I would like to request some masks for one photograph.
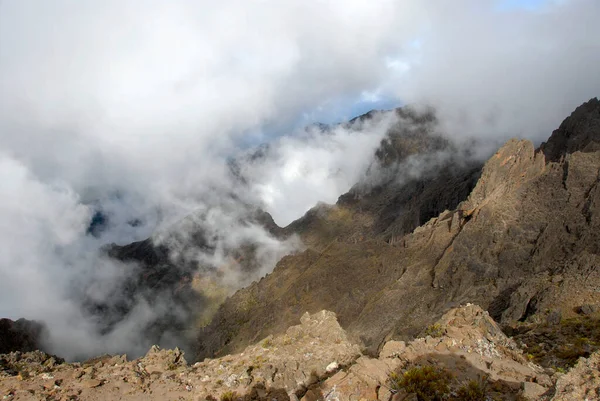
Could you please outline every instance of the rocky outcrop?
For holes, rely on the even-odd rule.
[[[573,369],[566,374],[561,376],[557,381],[556,386],[556,394],[551,401],[565,401],[596,400],[600,400],[600,352],[596,352],[591,357],[586,359],[582,358]]]
[[[24,319],[13,321],[9,319],[0,319],[0,354],[18,351],[26,352],[44,348],[42,342],[47,334],[45,326],[41,323]]]
[[[268,337],[247,348],[241,353],[188,365],[181,351],[152,347],[144,357],[129,362],[125,356],[103,356],[81,363],[70,364],[40,352],[26,354],[16,353],[0,356],[0,395],[16,400],[59,399],[97,400],[102,399],[144,400],[163,399],[200,400],[333,400],[377,399],[382,401],[413,399],[417,395],[410,392],[419,386],[405,386],[401,378],[415,371],[429,367],[436,372],[443,372],[448,381],[444,399],[459,400],[462,393],[474,385],[486,397],[508,400],[545,398],[527,398],[534,394],[544,397],[553,392],[554,376],[549,376],[542,368],[527,361],[515,343],[505,336],[486,311],[472,304],[448,311],[429,331],[428,335],[409,342],[388,341],[377,358],[361,355],[358,346],[351,343],[333,313],[325,311],[310,315],[303,314],[300,325],[290,327],[282,336]],[[429,385],[425,380],[418,385]]]
[[[548,162],[558,162],[568,154],[580,151],[586,153],[600,150],[600,139],[597,134],[600,130],[600,102],[596,97],[579,107],[562,123],[558,129],[554,131],[547,142],[543,143],[540,147]]]
[[[360,356],[359,348],[349,342],[345,332],[340,328],[334,313],[323,311],[312,315],[304,314],[299,325],[290,327],[283,336],[268,337],[245,349],[242,353],[217,359],[209,359],[189,366],[180,350],[164,350],[154,345],[144,357],[129,362],[125,356],[103,356],[81,363],[70,364],[40,352],[24,354],[16,353],[0,356],[0,374],[4,376],[0,381],[0,395],[11,396],[15,399],[38,399],[42,397],[54,397],[58,399],[153,399],[202,399],[219,398],[225,393],[242,395],[253,391],[266,395],[273,389],[283,390],[282,395],[305,394],[307,387],[353,363]]]
[[[308,387],[327,375],[352,364],[360,354],[359,348],[350,342],[338,323],[334,313],[322,311],[312,315],[307,313],[302,316],[300,325],[288,328],[283,336],[267,337],[236,356],[209,360],[193,365],[197,374],[205,379],[210,376],[211,380],[206,380],[207,394],[213,394],[229,390],[242,394],[253,384],[261,384],[267,387],[282,388],[291,394],[302,394]]]
[[[394,394],[394,399],[412,399],[407,390],[398,384],[396,379],[412,369],[431,367],[448,374],[449,380],[445,396],[450,399],[462,399],[456,395],[466,383],[475,382],[480,384],[487,397],[502,397],[502,399],[514,399],[527,393],[523,388],[542,390],[540,394],[544,394],[552,388],[552,379],[541,367],[528,363],[515,343],[504,335],[496,323],[479,306],[467,305],[451,310],[430,328],[431,334],[408,342],[389,341],[384,345],[378,359],[363,356],[349,369],[337,373],[307,393],[304,400],[318,399],[321,394],[327,399],[351,400],[363,398],[367,399],[390,400]],[[457,398],[452,398],[454,393]]]

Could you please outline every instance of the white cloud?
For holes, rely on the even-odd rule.
[[[595,72],[600,60],[600,26],[596,23],[600,12],[600,3],[592,0],[575,0],[552,2],[534,12],[518,9],[513,11],[497,12],[491,2],[470,0],[449,3],[440,0],[425,2],[428,6],[428,26],[419,38],[418,59],[398,82],[398,94],[408,101],[430,103],[436,105],[447,128],[453,135],[495,136],[503,138],[514,136],[526,137],[539,141],[545,139],[575,107],[600,93],[600,75]]]
[[[271,151],[266,158],[246,165],[244,172],[255,184],[255,192],[278,224],[285,226],[300,217],[299,212],[303,213],[319,202],[335,203],[340,195],[344,193],[362,177],[376,149],[390,124],[394,122],[394,116],[388,115],[382,118],[377,118],[362,125],[360,131],[341,126],[334,127],[329,131],[323,132],[315,126],[292,137],[282,137],[272,143]]]

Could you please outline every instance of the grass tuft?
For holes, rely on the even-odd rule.
[[[392,373],[389,378],[391,388],[397,391],[402,390],[406,391],[408,394],[415,393],[419,401],[441,401],[446,399],[450,389],[450,383],[452,376],[447,370],[430,366],[423,366],[409,369],[402,374]]]
[[[236,392],[231,391],[227,391],[222,394],[220,398],[220,401],[234,401],[239,398]]]
[[[455,398],[454,396],[452,400],[469,401],[487,401],[487,382],[486,378],[481,380],[472,380],[457,389]]]
[[[438,338],[443,336],[444,332],[444,330],[441,325],[437,324],[434,324],[429,326],[425,329],[424,334],[426,336],[430,336],[434,338]]]

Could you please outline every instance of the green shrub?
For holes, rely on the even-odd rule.
[[[486,401],[487,386],[487,382],[484,378],[484,380],[472,380],[460,387],[456,392],[456,397],[452,398],[457,401]]]
[[[445,399],[450,390],[449,386],[452,376],[448,371],[431,366],[425,366],[421,367],[415,367],[408,370],[400,375],[393,372],[390,376],[390,380],[391,388],[398,391],[402,389],[408,393],[415,393],[419,401],[440,401]]]
[[[438,324],[434,324],[427,327],[424,332],[425,336],[430,336],[434,338],[442,337],[444,333],[444,329]]]
[[[224,393],[223,393],[220,398],[220,401],[235,401],[238,397],[237,393],[232,391],[228,391]]]

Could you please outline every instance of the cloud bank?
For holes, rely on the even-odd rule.
[[[111,242],[123,244],[163,232],[190,215],[202,216],[201,225],[214,234],[216,250],[228,249],[253,237],[264,251],[259,275],[267,273],[281,255],[294,249],[258,227],[240,224],[234,209],[252,204],[271,213],[278,224],[286,226],[318,201],[332,202],[361,178],[390,121],[380,121],[358,132],[342,125],[327,130],[299,128],[297,124],[339,102],[364,105],[385,103],[429,105],[437,109],[441,131],[458,142],[473,138],[489,146],[472,151],[484,158],[490,146],[514,135],[542,141],[574,107],[600,92],[599,5],[595,0],[548,1],[529,8],[501,7],[497,1],[466,0],[392,1],[260,1],[249,6],[245,1],[55,1],[0,2],[0,240],[5,248],[0,259],[0,315],[43,320],[50,324],[52,349],[65,355],[133,350],[145,323],[161,310],[141,299],[128,319],[108,334],[96,335],[95,322],[70,298],[74,285],[98,299],[113,297],[111,289],[135,269],[100,256],[98,249]],[[99,210],[107,220],[102,232],[95,236],[88,233],[90,221]],[[243,160],[244,186],[231,173],[231,160]],[[264,158],[251,160],[247,158],[261,142],[270,144]],[[247,276],[234,276],[232,286],[247,284]],[[219,264],[219,251],[210,255],[210,263]],[[206,255],[199,251],[190,257],[205,261]],[[236,207],[223,206],[234,198]]]

